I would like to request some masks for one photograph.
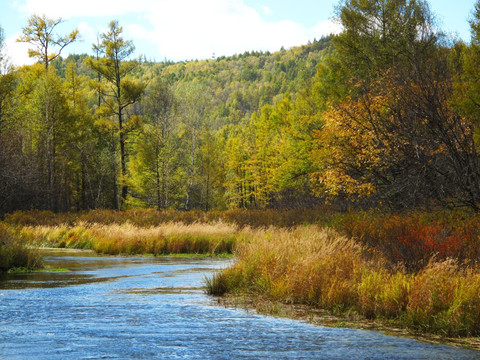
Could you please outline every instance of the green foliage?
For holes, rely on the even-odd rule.
[[[94,46],[96,57],[74,54],[63,60],[59,55],[66,38],[52,38],[47,40],[58,41],[59,49],[41,62],[51,64],[47,76],[38,65],[5,74],[0,80],[2,98],[0,136],[6,137],[0,144],[5,147],[1,154],[5,177],[0,190],[7,200],[0,204],[0,212],[32,208],[48,209],[56,211],[108,208],[130,207],[134,208],[155,206],[159,209],[224,209],[230,207],[263,207],[280,198],[285,188],[308,193],[307,174],[310,164],[303,142],[297,142],[297,137],[310,138],[289,114],[295,105],[296,94],[309,82],[330,46],[330,39],[322,39],[311,44],[273,54],[253,52],[227,58],[181,63],[152,63],[132,60],[134,44],[122,38],[122,27],[113,20],[108,29]],[[36,19],[40,28],[43,24],[53,30],[60,20]],[[295,126],[298,133],[283,140],[281,134],[290,132]],[[236,152],[241,152],[244,163],[240,163]],[[281,144],[270,149],[270,145],[280,140]],[[301,170],[294,169],[300,163]]]
[[[0,167],[0,213],[33,208],[57,211],[108,208],[120,209],[154,207],[159,210],[301,208],[318,206],[330,201],[336,208],[346,209],[351,206],[400,210],[432,206],[480,208],[480,158],[477,154],[479,110],[478,38],[479,6],[477,2],[471,21],[472,44],[446,44],[425,1],[407,0],[344,0],[336,11],[344,29],[339,35],[323,38],[310,44],[272,53],[248,52],[229,57],[187,62],[151,62],[134,58],[134,43],[123,38],[123,28],[114,20],[93,48],[95,56],[71,55],[65,60],[59,56],[62,49],[76,39],[77,32],[57,37],[52,33],[61,21],[32,16],[21,40],[38,47],[32,52],[43,64],[8,71],[0,76]],[[49,54],[47,43],[58,49]]]
[[[74,30],[69,34],[64,36],[54,35],[54,29],[62,22],[62,18],[54,19],[48,19],[45,15],[41,16],[34,14],[28,19],[28,25],[22,29],[23,35],[16,41],[21,42],[29,43],[35,47],[28,50],[29,57],[34,57],[44,64],[45,67],[48,71],[49,63],[51,62],[60,56],[61,51],[68,45],[76,40],[78,36],[78,30]],[[50,53],[53,47],[59,47],[57,52]]]
[[[132,80],[129,76],[139,66],[138,61],[129,59],[135,48],[131,41],[124,40],[122,36],[123,29],[116,20],[110,22],[108,31],[101,35],[102,42],[98,46],[94,45],[94,49],[103,56],[96,59],[87,58],[87,65],[98,74],[97,82],[92,83],[98,93],[99,102],[98,107],[99,114],[106,121],[113,116],[116,121],[116,125],[110,125],[110,129],[114,131],[118,139],[120,160],[120,171],[117,175],[116,147],[112,147],[111,160],[114,169],[113,194],[113,203],[115,208],[119,209],[126,202],[128,194],[127,177],[127,165],[128,159],[127,139],[129,134],[137,129],[138,117],[129,115],[127,111],[130,106],[138,102],[145,92],[145,83]],[[121,183],[121,192],[120,203],[117,194],[117,183]]]

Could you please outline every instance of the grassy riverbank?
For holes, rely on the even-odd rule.
[[[0,272],[4,272],[21,269],[28,271],[36,269],[42,266],[42,262],[41,257],[36,250],[28,246],[27,239],[21,236],[15,231],[5,224],[0,222]]]
[[[122,254],[129,255],[147,254],[158,255],[183,254],[208,254],[212,255],[231,254],[235,245],[243,235],[237,232],[235,227],[224,223],[206,224],[196,224],[168,223],[152,227],[141,227],[126,223],[120,225],[116,224],[95,224],[79,223],[72,226],[67,225],[47,226],[25,226],[21,228],[20,232],[31,244],[41,247],[72,248],[77,249],[90,249],[100,253],[114,255]]]
[[[269,210],[240,210],[203,212],[199,211],[158,211],[151,209],[127,210],[129,211],[96,210],[85,212],[56,214],[49,211],[20,211],[6,216],[4,221],[21,236],[27,238],[31,246],[88,249],[105,254],[148,255],[166,255],[185,254],[210,255],[233,254],[236,244],[243,241],[250,236],[248,228],[274,225],[287,227],[317,221],[325,213],[314,210],[279,211]]]
[[[330,230],[322,229],[316,226],[304,226],[288,230],[280,229],[257,230],[251,241],[238,244],[235,264],[207,280],[208,292],[218,295],[226,293],[261,298],[282,303],[307,305],[313,308],[325,309],[340,315],[356,313],[368,318],[410,329],[419,333],[432,333],[444,336],[480,336],[480,269],[476,266],[462,264],[453,259],[437,260],[432,259],[418,271],[412,272],[399,265],[395,266],[379,252]]]
[[[207,255],[234,254],[236,258],[235,264],[206,281],[209,293],[216,295],[229,294],[234,296],[261,298],[268,302],[306,306],[312,309],[323,309],[340,316],[352,314],[422,333],[438,334],[442,336],[480,336],[480,215],[456,212],[394,214],[362,213],[337,213],[317,210],[256,211],[236,210],[221,212],[187,212],[144,210],[118,211],[100,210],[76,214],[56,214],[38,211],[14,213],[6,217],[4,227],[35,246],[63,247],[89,249],[108,254],[146,255],[199,254]]]

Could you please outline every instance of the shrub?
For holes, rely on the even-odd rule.
[[[345,216],[339,226],[341,231],[348,237],[354,238],[371,249],[381,252],[390,263],[396,266],[400,264],[406,267],[408,271],[415,272],[420,270],[429,263],[430,259],[434,257],[438,260],[444,260],[448,258],[454,258],[462,262],[477,263],[480,258],[480,219],[477,215],[466,218],[452,215],[448,217],[440,215],[415,213],[408,215],[391,214],[383,215],[364,213],[362,214],[352,214]]]

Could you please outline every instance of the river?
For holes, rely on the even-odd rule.
[[[392,337],[373,331],[314,326],[300,321],[264,316],[239,309],[219,307],[203,290],[203,278],[216,269],[228,266],[231,260],[194,258],[106,257],[83,252],[48,252],[46,258],[47,266],[69,270],[28,274],[3,275],[0,279],[0,359],[10,360],[63,359],[236,359],[480,359],[480,352],[443,345],[426,344],[412,339]]]

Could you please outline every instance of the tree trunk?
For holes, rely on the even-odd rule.
[[[118,110],[118,115],[119,127],[120,137],[119,135],[120,143],[121,169],[121,181],[122,185],[121,190],[121,202],[120,207],[125,203],[128,193],[128,187],[125,182],[127,173],[126,163],[125,136],[123,129],[123,118],[122,109],[119,103]],[[120,93],[117,98],[120,99]]]

